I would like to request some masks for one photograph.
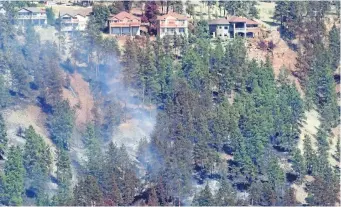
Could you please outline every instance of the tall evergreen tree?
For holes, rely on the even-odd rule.
[[[5,124],[5,120],[4,120],[2,115],[0,113],[0,160],[4,159],[5,154],[7,150],[7,145],[8,141],[7,134],[7,130]]]
[[[4,169],[4,174],[1,178],[3,193],[1,197],[2,202],[6,205],[23,205],[24,182],[25,170],[23,161],[23,157],[22,150],[18,147],[16,147],[12,146],[9,150],[7,161],[6,161]]]
[[[28,188],[32,190],[35,195],[38,200],[44,195],[46,188],[46,184],[50,170],[51,165],[52,161],[51,153],[49,147],[45,143],[42,137],[35,132],[34,128],[31,125],[25,132],[26,143],[25,146],[23,158],[24,158],[24,164],[27,174],[27,179],[29,180],[29,184]]]

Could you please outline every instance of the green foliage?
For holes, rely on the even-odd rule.
[[[8,154],[4,169],[4,174],[1,175],[1,188],[3,191],[1,197],[1,201],[6,205],[19,205],[19,206],[23,204],[24,182],[25,170],[23,160],[22,150],[18,147],[12,146],[9,151]]]
[[[214,196],[214,201],[215,201],[214,205],[219,206],[231,206],[236,205],[237,200],[236,197],[236,192],[228,181],[224,180],[221,180],[220,185],[220,187],[217,192]]]
[[[62,101],[58,103],[57,103],[53,110],[52,114],[49,116],[48,123],[49,128],[51,135],[51,137],[58,147],[58,148],[63,149],[68,149],[69,147],[69,139],[72,133],[74,125],[74,111],[71,109],[68,101]]]
[[[212,194],[208,184],[206,184],[204,189],[199,193],[199,195],[194,197],[193,201],[193,205],[196,206],[207,206],[214,205],[213,195]]]
[[[5,82],[3,77],[1,75],[0,77],[0,108],[3,108],[9,105],[10,98],[9,95],[8,91],[8,87],[5,86]]]
[[[339,67],[340,63],[340,28],[336,28],[335,23],[329,33],[329,49],[331,56],[331,63],[334,70],[334,71]]]
[[[94,4],[92,10],[93,8],[93,16],[90,17],[90,22],[89,20],[88,26],[90,26],[90,24],[96,24],[97,27],[102,30],[106,28],[106,22],[110,14],[110,12],[109,8],[105,5],[99,4]]]
[[[238,1],[225,1],[224,4],[224,6],[228,14],[238,16],[244,16],[253,18],[257,18],[259,17],[257,8],[254,6],[258,3],[254,2]]]
[[[5,126],[5,121],[2,115],[0,113],[0,161],[2,158],[3,160],[7,151],[7,145],[8,141],[6,125]]]
[[[97,205],[101,205],[102,201],[102,194],[96,180],[93,176],[89,175],[84,178],[85,179],[80,180],[76,186],[75,186],[73,194],[74,199],[73,204],[75,206],[88,206],[93,205],[93,206]]]
[[[61,150],[58,150],[57,164],[57,173],[56,171],[58,183],[58,191],[56,196],[54,199],[55,204],[53,205],[70,205],[72,200],[72,196],[71,181],[72,177],[71,166],[71,162],[67,151],[63,149],[59,149]]]
[[[46,184],[50,170],[52,160],[51,153],[49,147],[45,143],[42,137],[36,133],[31,125],[25,132],[26,143],[25,145],[23,157],[24,159],[24,165],[27,173],[26,175],[30,182],[28,187],[34,192],[36,196],[38,201],[44,196]]]
[[[306,173],[306,166],[305,161],[302,155],[300,150],[298,149],[297,149],[293,152],[292,161],[292,165],[293,169],[297,174],[300,182]]]
[[[52,7],[48,8],[46,8],[47,24],[52,25],[52,27],[55,23],[55,17]]]
[[[88,173],[98,179],[101,173],[101,168],[98,164],[101,162],[102,158],[99,139],[94,127],[92,124],[89,124],[86,129],[85,136],[85,142],[87,159],[88,159],[86,168],[88,171]]]

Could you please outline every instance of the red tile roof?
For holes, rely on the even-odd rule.
[[[187,20],[187,17],[184,15],[179,14],[175,12],[170,12],[170,13],[160,16],[157,17],[157,20],[164,20],[168,17],[170,17],[170,16],[175,18],[179,20]]]
[[[140,17],[135,16],[127,12],[124,11],[117,14],[118,15],[113,15],[108,18],[111,19],[115,19],[113,18],[117,19],[122,20],[125,18],[129,19],[133,20],[131,19],[136,19],[140,20]]]
[[[247,24],[257,24],[259,23],[252,20],[245,18],[246,17],[231,16],[232,17],[227,17],[228,21],[231,22],[245,22]]]
[[[225,18],[218,18],[220,19],[215,19],[208,22],[208,24],[213,24],[211,25],[220,24],[229,24],[229,20]]]

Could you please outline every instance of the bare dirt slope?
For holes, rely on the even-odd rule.
[[[45,127],[46,119],[47,118],[46,114],[42,111],[40,107],[34,105],[30,105],[23,109],[8,109],[3,112],[4,118],[6,122],[7,131],[9,139],[9,145],[24,145],[25,141],[22,137],[17,136],[17,131],[20,126],[25,129],[32,125],[36,132],[42,137],[46,144],[50,147],[52,156],[52,175],[55,175],[56,167],[56,148],[55,146],[49,137],[49,134]]]
[[[261,61],[265,61],[267,56],[269,57],[272,62],[274,71],[275,77],[278,77],[280,71],[283,67],[291,71],[295,71],[297,67],[295,67],[297,60],[297,53],[291,49],[288,45],[280,36],[280,32],[276,30],[268,31],[267,37],[263,39],[253,39],[249,41],[248,46],[248,57],[251,59],[255,59]],[[270,42],[271,40],[275,44],[275,48],[271,52],[262,50],[257,46],[260,41]],[[298,80],[298,79],[291,75],[289,75],[289,79],[295,82],[296,87],[302,96],[304,96],[304,93]]]
[[[75,72],[75,73],[69,76],[72,89],[72,90],[67,89],[63,87],[63,97],[65,100],[69,100],[71,107],[75,108],[76,123],[76,127],[79,129],[84,129],[85,124],[92,120],[92,114],[91,110],[93,109],[94,103],[93,97],[91,93],[90,87],[88,82],[85,81],[79,73]]]

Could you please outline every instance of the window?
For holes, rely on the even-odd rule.
[[[167,29],[168,33],[173,34],[175,32],[175,28],[169,28]]]
[[[222,29],[222,26],[219,26],[219,29]]]
[[[227,35],[225,32],[224,36],[226,37]]]
[[[222,35],[223,34],[219,34],[220,38]]]
[[[227,25],[226,27],[225,25],[224,29],[228,29]]]
[[[186,32],[185,31],[184,28],[179,28],[179,32],[182,33]]]

